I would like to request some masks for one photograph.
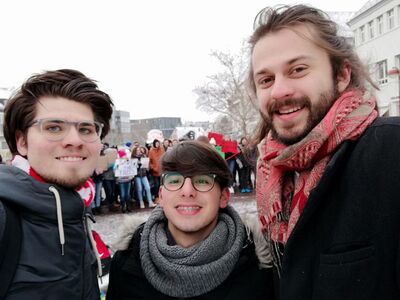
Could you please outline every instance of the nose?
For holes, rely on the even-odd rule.
[[[76,127],[76,126],[71,125],[68,129],[66,134],[62,141],[63,145],[65,146],[70,145],[74,146],[78,146],[82,145],[83,142]]]
[[[292,85],[290,79],[285,77],[281,75],[276,75],[274,81],[274,82],[271,88],[271,98],[276,99],[276,100],[288,98],[293,96],[294,92],[293,86]]]
[[[183,196],[188,196],[186,197],[194,196],[197,191],[195,190],[193,186],[190,178],[185,178],[184,184],[183,185],[181,189],[180,189],[182,197]]]

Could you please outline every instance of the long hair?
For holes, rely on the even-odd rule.
[[[365,90],[368,82],[373,88],[378,89],[377,85],[373,81],[370,76],[367,67],[363,64],[350,43],[343,37],[338,35],[337,24],[331,20],[327,14],[320,10],[306,5],[295,5],[293,6],[281,5],[274,7],[266,7],[258,13],[254,21],[254,31],[249,40],[252,55],[255,46],[259,40],[270,33],[274,33],[284,29],[289,29],[309,40],[327,52],[332,67],[333,79],[337,78],[344,64],[347,63],[351,69],[351,76],[348,88],[357,88]],[[256,94],[256,89],[253,74],[252,62],[250,61],[248,77],[248,86],[254,98]],[[256,140],[261,141],[265,136],[260,135],[269,131],[268,125],[264,122],[262,118],[256,131]],[[300,25],[311,26],[312,39],[298,32],[294,27]]]

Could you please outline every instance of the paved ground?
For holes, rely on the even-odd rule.
[[[135,208],[131,213],[123,214],[119,212],[115,213],[109,213],[98,215],[96,215],[96,222],[93,227],[100,235],[106,244],[111,245],[117,240],[119,235],[120,229],[126,218],[130,218],[132,217],[144,220],[150,215],[151,209],[143,209]],[[237,193],[232,195],[230,201],[231,205],[235,207],[240,214],[256,214],[255,193],[243,194]]]

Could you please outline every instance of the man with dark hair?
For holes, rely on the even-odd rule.
[[[96,167],[102,146],[101,139],[108,133],[113,104],[109,96],[98,89],[96,83],[78,71],[66,70],[49,71],[30,77],[11,98],[6,105],[4,113],[4,135],[13,156],[12,166],[0,166],[0,224],[6,224],[0,227],[0,272],[2,280],[0,291],[0,299],[11,299],[99,299],[99,292],[96,274],[96,259],[93,244],[89,245],[90,230],[85,215],[85,209],[93,199],[94,191],[93,183],[89,178]]]
[[[397,149],[400,144],[400,118],[378,118],[375,98],[367,88],[375,87],[366,69],[346,39],[337,35],[337,26],[320,10],[304,5],[264,8],[256,17],[254,32],[250,40],[251,52],[250,84],[257,99],[262,118],[258,133],[260,154],[257,171],[257,202],[261,226],[273,252],[278,299],[400,299],[400,204],[397,186],[400,175],[400,157]]]
[[[118,247],[123,249],[115,254],[112,262],[107,299],[226,299],[273,299],[272,279],[271,268],[265,268],[270,261],[269,252],[262,260],[263,269],[255,253],[255,247],[251,233],[244,225],[238,214],[228,203],[230,195],[227,187],[231,176],[226,161],[208,144],[197,141],[186,141],[176,145],[161,158],[162,180],[160,190],[160,205],[153,210],[148,220],[137,228],[129,227],[130,233],[126,233],[124,243]],[[259,253],[263,253],[262,245],[258,245]]]

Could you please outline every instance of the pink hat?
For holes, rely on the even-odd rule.
[[[126,156],[126,152],[123,150],[119,150],[118,153],[118,157],[121,158],[125,157]]]

